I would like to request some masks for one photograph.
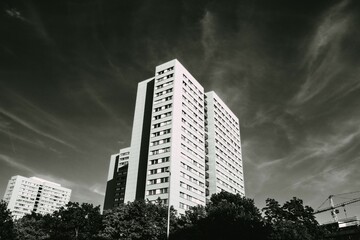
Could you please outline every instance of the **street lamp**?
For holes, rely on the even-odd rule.
[[[169,240],[170,226],[170,219],[171,213],[170,198],[171,178],[171,172],[169,168],[167,171],[168,173],[169,171],[169,181],[168,196],[168,207],[167,222],[167,239]]]

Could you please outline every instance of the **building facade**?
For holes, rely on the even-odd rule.
[[[216,93],[212,91],[205,94],[206,107],[207,111],[206,116],[206,130],[208,137],[207,141],[209,173],[209,195],[223,191],[226,191],[235,194],[245,195],[242,158],[241,143],[240,135],[239,120],[225,104],[216,94]]]
[[[124,203],[125,189],[128,170],[128,163],[129,157],[130,151],[129,153],[130,148],[125,148],[120,150],[120,152],[111,156],[110,164],[108,174],[107,184],[106,188],[104,206],[104,210],[110,209],[117,206],[122,203]]]
[[[243,177],[239,120],[217,95],[213,92],[205,93],[203,87],[179,61],[173,60],[156,67],[154,77],[138,83],[137,94],[128,166],[124,202],[133,201],[139,199],[146,199],[150,201],[156,201],[160,198],[163,203],[172,205],[179,213],[183,213],[192,206],[205,205],[211,194],[216,193],[222,190],[243,195],[245,194]],[[110,164],[110,171],[114,171],[111,165],[117,165],[113,160]]]
[[[7,201],[7,207],[11,212],[14,219],[18,219],[22,217],[26,214],[30,214],[32,212],[43,214],[50,214],[57,210],[61,207],[67,204],[70,200],[71,190],[63,187],[59,184],[44,180],[36,177],[32,177],[28,178],[21,176],[13,176],[9,181],[3,198],[6,203]]]

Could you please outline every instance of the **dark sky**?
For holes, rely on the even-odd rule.
[[[359,1],[336,1],[332,0],[314,1],[184,1],[154,0],[150,1],[128,0],[94,1],[67,0],[55,1],[35,1],[26,0],[2,2],[0,16],[0,193],[2,197],[9,179],[12,175],[36,176],[57,182],[73,190],[72,201],[89,202],[102,205],[110,155],[129,145],[134,111],[137,83],[154,75],[156,65],[177,58],[207,90],[215,90],[240,119],[247,197],[254,198],[258,207],[263,207],[266,198],[271,197],[283,202],[295,196],[302,198],[307,205],[317,208],[328,195],[360,190],[360,17]],[[359,213],[359,203],[352,207]]]

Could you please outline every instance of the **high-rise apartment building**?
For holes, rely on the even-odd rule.
[[[126,150],[130,154],[127,163],[127,175],[124,199],[115,197],[110,194],[106,194],[105,203],[111,198],[117,201],[113,206],[119,203],[143,199],[154,201],[160,199],[166,204],[172,205],[179,213],[183,213],[192,206],[199,205],[205,205],[208,198],[214,193],[225,191],[245,195],[244,187],[239,124],[239,120],[217,95],[213,92],[204,93],[204,89],[194,77],[177,60],[173,60],[156,67],[154,77],[138,83],[138,87],[134,117],[131,144]],[[120,169],[115,160],[111,160],[109,173],[114,177],[115,169]],[[113,207],[105,204],[104,209]]]
[[[71,194],[71,190],[63,187],[59,184],[44,180],[36,177],[32,177],[28,178],[21,176],[13,176],[9,181],[4,196],[4,201],[7,202],[7,207],[11,212],[14,219],[18,219],[22,217],[26,214],[30,214],[32,212],[43,214],[50,214],[57,210],[61,207],[65,205],[69,202]]]

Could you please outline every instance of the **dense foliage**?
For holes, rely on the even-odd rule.
[[[162,205],[160,201],[156,204],[148,203],[144,201],[136,201],[108,211],[104,214],[104,230],[99,233],[102,239],[110,240],[125,239],[153,240],[162,239],[166,239],[167,215],[168,213],[167,206]],[[171,214],[172,222],[175,222],[175,213],[172,209]]]
[[[174,240],[206,239],[281,240],[322,240],[324,235],[313,215],[313,211],[309,206],[304,206],[302,200],[294,198],[281,205],[273,199],[267,199],[263,214],[255,205],[253,200],[225,192],[213,195],[207,205],[194,207],[187,211],[184,215],[178,216],[171,209],[171,217],[170,238]],[[109,240],[165,240],[167,224],[167,206],[160,203],[151,203],[143,201],[137,201],[125,204],[100,214],[100,207],[85,203],[82,204],[71,202],[52,214],[43,216],[33,213],[13,222],[4,202],[0,202],[0,240]]]
[[[7,211],[7,206],[5,202],[1,200],[0,203],[0,240],[11,240],[15,239],[14,229],[14,225],[12,220],[10,211],[8,209]]]
[[[225,192],[221,192],[212,196],[209,204],[205,207],[197,207],[193,208],[180,218],[178,222],[179,230],[173,234],[173,239],[246,239],[261,240],[265,239],[268,234],[268,229],[263,220],[260,211],[255,206],[253,200],[243,197]]]
[[[270,239],[275,240],[318,240],[324,238],[325,233],[319,226],[313,214],[313,209],[308,206],[304,206],[302,200],[295,197],[289,201],[288,201],[281,206],[276,200],[272,199],[266,199],[266,206],[263,210],[265,214],[265,220],[272,228]]]

